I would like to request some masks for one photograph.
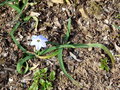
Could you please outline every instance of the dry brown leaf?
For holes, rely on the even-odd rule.
[[[78,58],[71,52],[69,52],[70,56],[74,59],[79,62],[81,62],[81,60],[80,59],[76,59]]]
[[[89,18],[84,9],[82,8],[79,9],[79,10],[81,13],[82,17],[83,17],[87,19]]]
[[[32,12],[34,11],[30,12],[30,16],[34,16],[38,17],[40,14],[37,12]]]
[[[36,69],[39,65],[40,64],[34,64],[32,65],[34,66],[29,69],[32,70]]]
[[[4,58],[0,58],[0,65],[5,63],[6,60]]]
[[[54,3],[58,3],[56,4],[60,3],[64,3],[64,0],[50,0]]]
[[[120,47],[116,45],[118,44],[115,43],[114,44],[116,51],[120,53]]]
[[[65,0],[68,5],[70,5],[70,1],[69,0]]]

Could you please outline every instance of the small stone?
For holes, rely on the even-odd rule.
[[[5,53],[4,52],[3,57],[7,57],[8,53],[9,52]]]
[[[106,18],[104,21],[107,25],[109,22]]]
[[[92,48],[88,48],[88,51],[92,51]]]
[[[40,14],[38,12],[32,12],[31,11],[30,16],[32,16],[35,17],[33,16],[38,17]]]
[[[62,8],[63,11],[67,10],[65,9],[67,8]]]
[[[9,82],[13,82],[13,78],[9,78]]]
[[[103,40],[109,40],[107,38],[109,37],[105,36],[104,35]]]

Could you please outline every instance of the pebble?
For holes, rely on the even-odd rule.
[[[62,8],[63,11],[67,10],[65,9],[67,8]]]
[[[109,22],[106,18],[104,21],[107,25]]]
[[[9,82],[13,82],[13,78],[9,78]]]
[[[104,35],[103,40],[109,40],[107,38],[109,37],[105,36]]]
[[[5,53],[7,52],[3,53],[3,57],[7,57],[8,53],[9,52]]]

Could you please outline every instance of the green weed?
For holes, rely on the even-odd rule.
[[[33,82],[29,89],[30,90],[40,90],[38,89],[43,90],[52,90],[53,89],[52,84],[52,83],[55,79],[55,72],[54,71],[50,72],[49,76],[47,71],[48,69],[47,68],[43,68],[43,69],[35,71],[33,78]]]
[[[104,70],[109,71],[110,69],[108,65],[108,59],[106,58],[104,58],[100,60],[101,62],[100,68]]]
[[[68,22],[68,28],[67,32],[64,36],[61,44],[56,43],[52,42],[48,42],[48,44],[52,44],[53,46],[44,50],[40,51],[39,51],[36,53],[30,52],[24,49],[16,40],[13,34],[14,34],[15,29],[17,29],[17,28],[19,24],[18,22],[15,27],[15,28],[14,27],[12,31],[11,32],[11,36],[13,40],[24,53],[26,53],[26,57],[23,58],[19,60],[18,64],[17,65],[17,69],[18,73],[24,74],[25,73],[29,70],[28,65],[26,61],[35,57],[43,59],[51,58],[52,57],[58,55],[58,59],[60,66],[61,69],[64,73],[75,85],[80,86],[79,82],[75,81],[67,72],[64,65],[62,57],[63,56],[62,53],[64,48],[87,48],[94,47],[103,49],[106,54],[108,54],[108,56],[109,56],[111,60],[112,66],[114,66],[114,61],[115,61],[113,56],[110,52],[108,48],[101,44],[96,43],[92,44],[72,44],[68,41],[70,36],[70,31],[71,19],[69,19]],[[22,64],[26,63],[25,66]],[[24,68],[26,70],[23,70],[23,66]],[[46,53],[51,53],[49,54]]]

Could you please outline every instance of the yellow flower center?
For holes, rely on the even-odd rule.
[[[37,40],[37,42],[40,42],[42,40]]]

